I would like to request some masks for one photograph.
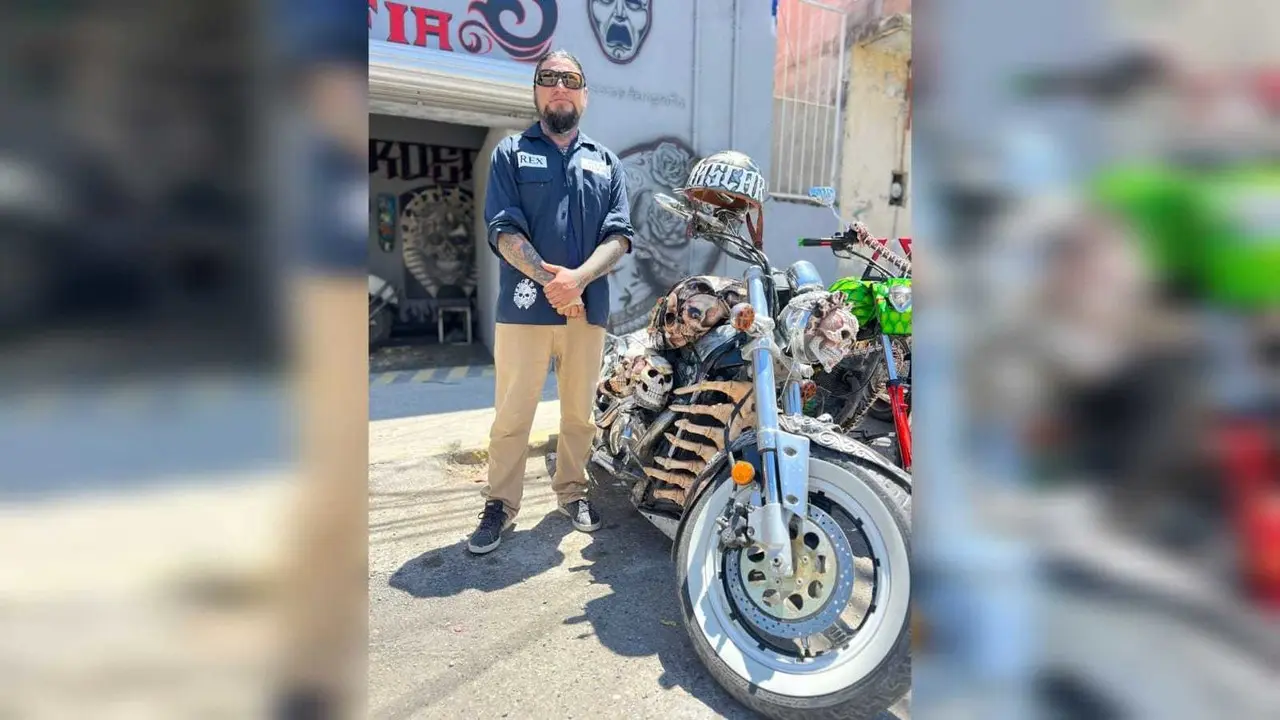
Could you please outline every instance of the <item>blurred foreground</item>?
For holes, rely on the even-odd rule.
[[[922,635],[914,679],[918,717],[1265,718],[1280,712],[1275,672],[1280,656],[1280,425],[1277,410],[1280,291],[1280,178],[1274,45],[1260,30],[1279,20],[1274,4],[1048,2],[1011,8],[964,0],[917,7],[917,114],[913,221],[937,252],[920,252],[917,393],[928,400],[917,418]]]
[[[364,652],[365,343],[361,316],[365,176],[343,171],[341,148],[366,141],[360,8],[341,18],[337,3],[310,3],[264,46],[260,31],[281,8],[242,2],[197,5],[73,0],[8,6],[0,16],[0,453],[0,548],[0,717],[258,717],[356,701],[364,673],[350,665]],[[358,262],[341,259],[341,226],[322,216],[326,207],[358,210]],[[334,539],[332,527],[354,528]]]
[[[922,242],[915,384],[924,401],[916,418],[920,592],[914,717],[1263,718],[1277,717],[1276,540],[1276,159],[1274,3],[996,3],[956,0],[915,6],[917,131],[910,202]],[[329,158],[366,145],[363,70],[339,49],[346,29],[364,47],[354,5],[349,24],[318,3],[276,27],[288,64],[249,41],[267,18],[252,4],[27,3],[0,19],[0,194],[3,204],[0,244],[0,548],[0,717],[242,717],[344,704],[356,717],[365,673],[367,382],[360,268],[325,244],[321,209],[343,206],[325,192],[364,176]]]

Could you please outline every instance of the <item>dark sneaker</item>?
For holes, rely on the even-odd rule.
[[[574,527],[578,530],[584,532],[593,532],[601,527],[601,519],[588,500],[583,499],[568,503],[559,507],[559,512],[571,519]]]
[[[484,554],[492,551],[500,545],[502,531],[511,524],[507,517],[504,506],[501,500],[491,500],[486,502],[483,510],[480,515],[480,524],[470,537],[468,543],[468,550],[474,554]]]

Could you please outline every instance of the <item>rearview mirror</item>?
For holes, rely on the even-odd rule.
[[[728,233],[730,229],[717,218],[709,214],[697,210],[686,202],[662,193],[655,193],[654,199],[662,208],[687,222],[694,222],[697,232]]]
[[[663,193],[656,193],[654,196],[656,202],[665,210],[679,217],[687,222],[693,219],[694,215],[692,208],[682,201],[672,197]]]
[[[808,189],[808,194],[809,198],[816,203],[826,207],[834,207],[836,200],[836,188],[828,186],[815,186]]]

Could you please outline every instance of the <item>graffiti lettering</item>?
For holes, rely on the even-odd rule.
[[[689,181],[691,185],[700,185],[723,188],[724,190],[750,196],[756,196],[763,193],[763,177],[753,172],[749,173],[738,167],[716,163],[709,163],[701,166]]]
[[[687,105],[685,98],[677,93],[670,93],[662,94],[653,92],[638,90],[634,86],[628,87],[613,86],[604,84],[593,84],[591,91],[595,97],[603,96],[621,100],[646,103],[653,107],[664,106],[685,109]]]
[[[400,141],[384,140],[369,138],[369,174],[380,174],[387,179],[395,179],[409,181],[424,179],[443,185],[458,185],[472,181],[472,170],[478,150]]]
[[[368,28],[371,39],[378,38],[393,43],[423,47],[431,47],[453,53],[455,44],[472,54],[489,54],[496,46],[514,60],[531,62],[550,48],[558,20],[558,0],[470,0],[466,5],[465,21],[454,22],[464,0],[428,0],[420,5],[386,0],[367,0]],[[385,9],[385,27],[379,20],[380,12]],[[409,23],[410,14],[413,19],[411,39]]]

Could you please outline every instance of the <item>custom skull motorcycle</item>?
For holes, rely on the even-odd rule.
[[[673,539],[683,621],[696,652],[720,684],[743,703],[772,718],[872,718],[901,697],[910,684],[909,632],[911,511],[911,477],[873,450],[841,433],[839,426],[802,414],[815,366],[830,370],[852,350],[858,324],[840,294],[827,291],[812,264],[802,261],[783,271],[773,270],[761,248],[764,183],[755,165],[743,154],[723,151],[696,164],[679,199],[658,195],[662,207],[687,221],[690,231],[748,266],[742,279],[696,276],[678,282],[653,308],[646,328],[608,341],[597,396],[597,427],[589,470],[598,484],[618,478],[630,481],[632,502],[642,514]],[[739,235],[744,219],[752,241]]]

